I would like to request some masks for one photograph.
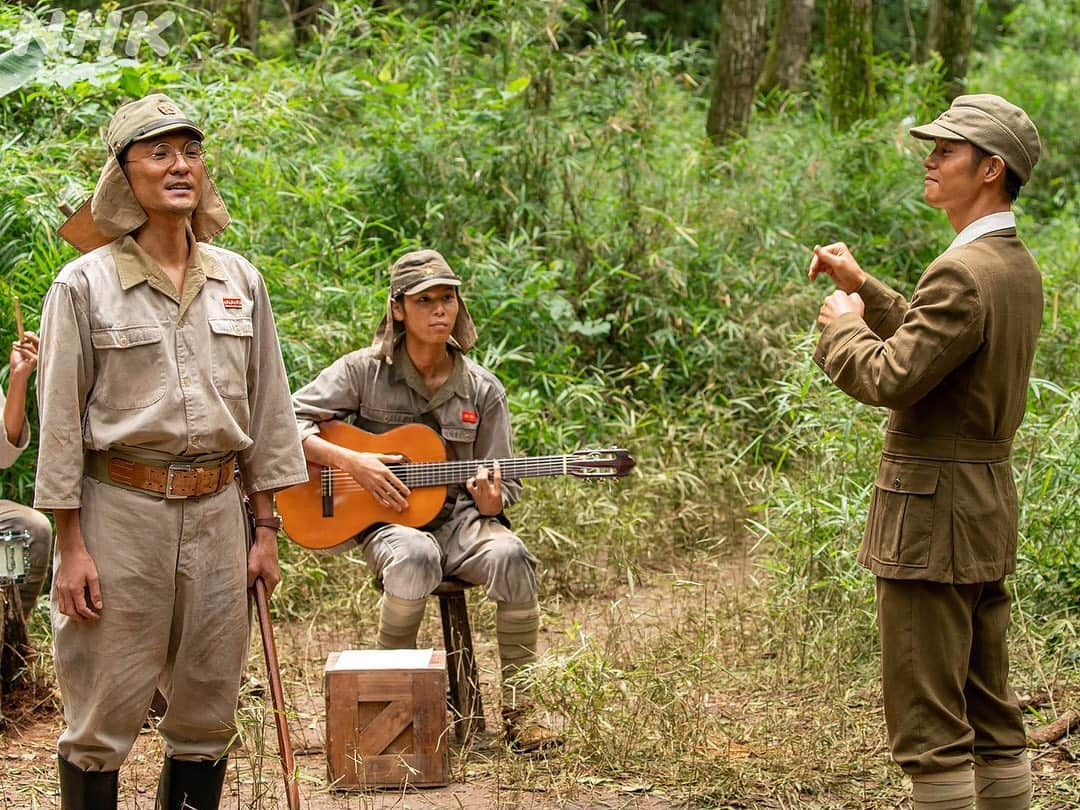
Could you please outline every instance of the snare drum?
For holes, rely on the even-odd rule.
[[[26,578],[26,574],[30,564],[30,533],[24,530],[19,531],[0,531],[0,587],[15,584],[21,584]]]

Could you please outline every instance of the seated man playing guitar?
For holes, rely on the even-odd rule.
[[[317,466],[344,471],[390,516],[408,511],[410,490],[387,466],[408,461],[409,448],[398,448],[400,454],[359,452],[320,436],[320,423],[350,418],[357,427],[378,435],[412,422],[426,425],[442,436],[450,462],[512,456],[509,414],[505,390],[497,378],[465,355],[476,342],[476,330],[459,290],[461,280],[437,251],[423,250],[404,254],[392,267],[387,307],[372,346],[344,355],[293,395],[293,404],[307,460]],[[415,647],[427,597],[447,575],[485,587],[488,597],[496,602],[498,648],[501,662],[503,716],[509,744],[522,752],[558,744],[558,737],[533,719],[519,673],[536,660],[539,613],[534,558],[510,528],[502,510],[516,501],[522,488],[518,480],[503,479],[497,461],[488,469],[480,463],[464,487],[452,482],[446,489],[446,498],[434,519],[417,529],[392,521],[375,524],[354,538],[384,590],[379,623],[378,646],[384,649]]]

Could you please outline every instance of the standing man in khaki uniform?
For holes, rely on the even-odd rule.
[[[25,406],[29,380],[38,364],[39,339],[33,332],[26,332],[22,340],[13,343],[10,357],[7,399],[0,391],[0,410],[3,414],[3,429],[0,439],[0,470],[11,466],[29,443],[30,433],[25,414]],[[51,547],[52,529],[46,516],[30,507],[0,498],[0,532],[27,532],[29,536],[29,564],[25,579],[18,588],[23,618],[28,620],[46,575]]]
[[[235,725],[234,716],[248,642],[247,590],[259,576],[271,591],[279,578],[272,492],[307,479],[266,286],[256,268],[234,253],[204,243],[228,224],[228,216],[203,164],[202,131],[166,95],[154,94],[119,108],[107,128],[108,158],[92,198],[61,230],[82,249],[97,246],[59,271],[43,307],[39,406],[42,423],[35,504],[55,514],[57,543],[52,596],[55,663],[67,726],[57,745],[63,808],[114,808],[117,804],[117,773],[142,725],[157,687],[169,704],[158,726],[168,755],[159,782],[158,807],[217,808]],[[236,466],[256,514],[255,538],[248,539],[241,490],[233,480]]]
[[[809,275],[828,274],[840,288],[824,300],[818,320],[824,329],[813,357],[835,384],[860,402],[892,409],[859,560],[877,575],[878,620],[882,643],[884,704],[893,757],[912,779],[915,810],[936,809],[1021,810],[1030,807],[1031,783],[1023,720],[1008,679],[1007,629],[1011,601],[1003,579],[1015,568],[1018,508],[1010,460],[1011,443],[1024,415],[1029,377],[1041,323],[1043,300],[1040,270],[1016,233],[1011,204],[1039,158],[1040,143],[1036,128],[1024,111],[996,95],[962,95],[932,123],[910,130],[915,137],[935,142],[925,163],[924,197],[930,205],[944,210],[958,236],[921,276],[910,302],[864,272],[842,243],[815,248]]]
[[[401,511],[407,507],[408,488],[385,465],[404,460],[401,456],[361,453],[333,444],[319,436],[319,422],[350,418],[357,427],[379,434],[406,423],[426,424],[442,436],[450,462],[512,456],[512,446],[506,392],[497,377],[465,356],[476,342],[476,329],[459,291],[461,280],[436,250],[422,250],[404,254],[392,267],[387,306],[371,347],[342,356],[292,397],[306,458],[316,464],[344,470],[385,507]],[[448,485],[444,507],[431,523],[418,529],[394,524],[380,524],[360,537],[366,562],[384,587],[377,645],[383,649],[415,647],[427,597],[447,575],[486,587],[487,596],[496,603],[496,629],[501,663],[503,715],[509,742],[521,752],[555,745],[559,739],[533,717],[520,672],[536,661],[539,614],[534,558],[510,527],[502,511],[519,499],[521,482],[502,478],[497,463],[491,471],[481,465],[466,486]]]

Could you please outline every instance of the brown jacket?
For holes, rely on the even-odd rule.
[[[839,317],[824,329],[813,357],[837,386],[860,402],[892,409],[858,560],[880,577],[960,583],[996,581],[1015,568],[1018,508],[1009,455],[1014,434],[1023,419],[1032,360],[1041,323],[1043,299],[1040,270],[1013,228],[994,232],[941,254],[922,275],[910,302],[876,280],[868,279],[859,291],[866,304],[865,321],[852,313]]]

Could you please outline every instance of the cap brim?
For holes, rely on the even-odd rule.
[[[401,293],[405,295],[413,295],[436,286],[447,286],[458,287],[462,284],[460,279],[453,279],[442,277],[433,277],[421,281]]]
[[[146,140],[175,131],[187,130],[196,134],[201,141],[205,139],[204,132],[192,122],[186,119],[174,119],[170,121],[163,121],[145,131],[137,131],[129,141],[121,147],[121,150],[133,143]]]
[[[918,139],[927,140],[933,140],[939,138],[949,140],[955,140],[964,141],[969,140],[965,136],[955,131],[949,129],[936,122],[932,122],[928,124],[910,129],[909,134]]]

